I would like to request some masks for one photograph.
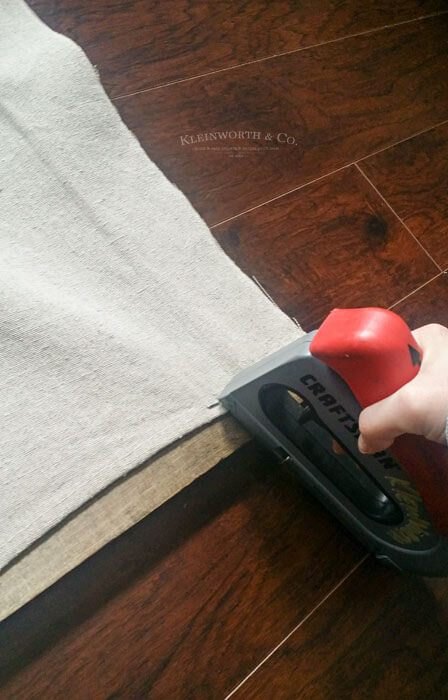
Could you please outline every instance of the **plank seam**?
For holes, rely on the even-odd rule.
[[[446,273],[442,271],[433,277],[428,280],[424,283],[388,307],[389,310],[393,309],[394,307],[403,301],[407,299],[432,282],[437,279],[441,276]]]
[[[242,686],[251,677],[273,656],[298,629],[304,625],[311,616],[315,614],[330,597],[347,581],[366,560],[371,556],[368,552],[357,562],[355,566],[346,573],[340,580],[312,609],[281,641],[281,642],[274,647],[262,660],[223,700],[227,700],[233,696]]]
[[[307,187],[307,186],[331,176],[336,173],[356,165],[365,160],[373,156],[419,136],[423,134],[436,129],[448,123],[448,118],[436,124],[414,133],[407,137],[393,143],[358,159],[348,163],[311,180],[305,182],[292,189],[254,206],[249,208],[218,222],[213,224],[209,224],[209,228],[212,229],[239,217],[279,199]]]
[[[412,23],[426,20],[447,14],[448,10],[445,10],[399,22],[388,24],[359,32],[350,34],[309,45],[259,58],[199,74],[138,90],[131,93],[126,93],[110,98],[113,100],[119,100],[134,96],[151,91],[190,81],[246,66],[305,51],[323,46],[340,42],[353,38],[365,36],[386,30]]]
[[[354,163],[355,166],[359,172],[374,190],[388,208],[411,236],[438,269],[440,273],[443,272],[441,267],[432,256],[429,252],[422,244],[416,236],[405,222],[399,215],[386,198],[362,169],[358,163]]]

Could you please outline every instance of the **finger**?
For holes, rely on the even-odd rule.
[[[424,370],[431,362],[431,356],[433,355],[435,347],[437,349],[442,338],[446,338],[447,329],[439,324],[428,324],[412,331],[412,334],[422,351],[423,356],[421,370]]]
[[[372,454],[386,450],[393,444],[393,439],[387,441],[383,438],[373,439],[370,443],[366,440],[362,433],[361,433],[358,439],[358,448],[361,453],[366,454]]]
[[[414,380],[387,398],[368,407],[361,412],[359,420],[359,426],[361,434],[358,444],[360,451],[371,453],[387,449],[399,435],[409,432],[418,434],[422,431],[419,422],[418,399],[419,401],[421,379],[417,376]]]

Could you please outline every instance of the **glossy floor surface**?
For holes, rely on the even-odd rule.
[[[217,3],[201,0],[31,0],[35,11],[52,27],[77,40],[98,68],[106,89],[151,158],[184,191],[209,224],[219,243],[243,270],[255,277],[282,309],[310,330],[335,306],[377,305],[395,308],[413,327],[434,321],[448,325],[448,94],[446,90],[448,9],[442,0],[343,0],[255,0]],[[327,512],[276,466],[262,449],[251,442],[7,620],[0,628],[1,699],[191,698],[342,699],[448,698],[448,582],[401,575],[378,566]]]

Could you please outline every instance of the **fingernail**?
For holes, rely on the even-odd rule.
[[[366,454],[367,452],[367,445],[361,435],[360,438],[358,440],[358,447],[359,451],[363,454]]]

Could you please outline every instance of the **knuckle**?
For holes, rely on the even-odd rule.
[[[364,435],[368,435],[370,426],[369,416],[368,412],[365,410],[360,413],[358,424],[360,432]]]
[[[416,331],[420,337],[429,339],[442,337],[448,338],[448,328],[440,324],[436,323],[431,323],[416,329]]]
[[[430,323],[432,324],[428,324],[427,328],[429,329],[431,333],[439,335],[441,334],[443,335],[448,334],[448,329],[440,324],[436,323]]]

